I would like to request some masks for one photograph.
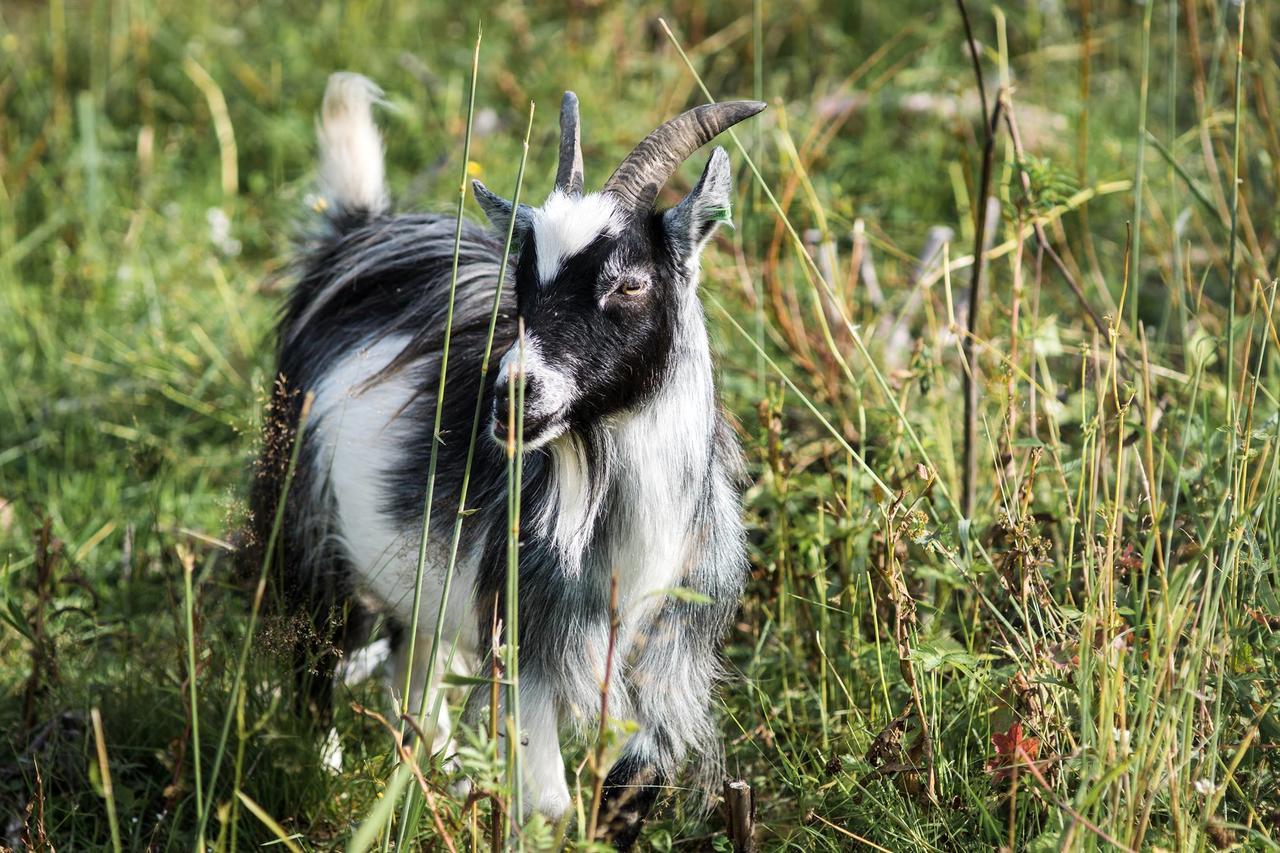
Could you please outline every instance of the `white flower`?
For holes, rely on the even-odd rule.
[[[234,256],[239,254],[241,249],[241,242],[231,236],[231,222],[228,216],[221,208],[211,207],[206,211],[206,220],[209,226],[210,240],[220,252],[228,256]]]

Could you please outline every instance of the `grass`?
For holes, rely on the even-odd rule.
[[[959,10],[950,4],[755,3],[501,4],[472,16],[430,4],[180,4],[164,0],[49,1],[0,9],[0,395],[0,845],[67,849],[326,848],[488,846],[491,810],[514,794],[488,737],[464,732],[462,759],[489,797],[468,808],[432,787],[447,780],[434,762],[408,773],[388,727],[348,706],[386,707],[375,681],[342,691],[336,725],[346,758],[339,775],[321,768],[321,739],[293,714],[283,639],[229,567],[271,366],[270,330],[292,234],[313,186],[313,120],[328,72],[359,69],[385,86],[389,176],[403,206],[447,208],[463,171],[505,191],[517,185],[531,100],[537,102],[523,192],[536,202],[554,173],[554,107],[564,87],[579,92],[589,187],[650,127],[696,101],[760,94],[773,105],[735,150],[736,224],[707,253],[703,291],[719,352],[722,393],[748,450],[752,583],[724,653],[730,674],[719,703],[729,773],[753,786],[759,844],[768,849],[1276,849],[1280,840],[1280,566],[1280,376],[1275,285],[1280,184],[1280,15],[1266,2],[971,3],[968,10],[994,124],[989,193],[1000,213],[982,225],[983,112]],[[723,819],[680,796],[663,807],[644,837],[653,849],[727,848]],[[575,825],[527,829],[529,850],[567,832],[567,845],[583,849],[601,743],[582,745]],[[973,483],[964,467],[966,339],[977,368]],[[484,26],[473,111],[466,109],[476,24]],[[984,253],[983,287],[968,299],[975,248]],[[700,161],[663,194],[672,202]]]

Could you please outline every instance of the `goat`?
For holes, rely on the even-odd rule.
[[[656,128],[624,159],[600,192],[584,193],[577,98],[564,94],[559,159],[554,189],[541,207],[514,206],[475,180],[473,190],[494,230],[440,215],[390,213],[381,139],[371,113],[381,91],[362,76],[341,72],[330,77],[318,125],[323,224],[297,258],[297,277],[279,321],[276,377],[252,502],[255,541],[268,541],[279,502],[284,501],[275,568],[283,582],[285,607],[316,620],[309,660],[312,703],[323,715],[332,701],[332,675],[338,655],[363,643],[375,614],[391,624],[393,690],[409,683],[408,705],[416,710],[439,690],[445,649],[428,665],[438,610],[444,638],[458,637],[453,663],[483,674],[493,613],[505,605],[508,479],[505,449],[513,373],[523,378],[523,471],[518,582],[522,779],[528,808],[555,819],[571,807],[560,744],[561,730],[589,726],[597,715],[610,635],[610,578],[616,576],[618,601],[610,716],[638,723],[603,786],[609,836],[622,848],[632,844],[659,790],[690,756],[715,771],[720,749],[710,711],[719,644],[739,602],[747,575],[740,507],[741,450],[718,405],[704,314],[697,293],[700,253],[730,208],[731,177],[726,151],[716,147],[694,189],[669,211],[653,211],[657,193],[684,160],[723,130],[763,110],[762,102],[702,105]],[[450,351],[440,417],[437,474],[419,622],[411,620],[454,256],[455,228],[460,228]],[[440,607],[475,409],[482,393],[488,427],[474,448],[465,518],[448,601]],[[284,484],[306,395],[313,397],[290,486]],[[498,299],[493,353],[503,353],[497,369],[482,372],[494,299]],[[499,281],[507,227],[513,227],[513,269]],[[446,711],[435,720],[437,744],[450,730]],[[411,668],[408,637],[419,635]],[[699,595],[667,595],[680,586]]]

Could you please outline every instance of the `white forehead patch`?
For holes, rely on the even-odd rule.
[[[535,240],[539,281],[544,284],[554,279],[564,261],[582,251],[601,234],[616,235],[621,228],[613,198],[597,192],[574,198],[556,189],[541,207],[533,210],[533,231]]]

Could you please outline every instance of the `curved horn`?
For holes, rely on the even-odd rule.
[[[556,188],[571,196],[582,196],[584,178],[579,125],[579,106],[576,94],[571,91],[565,91],[562,101],[560,115],[560,132],[559,159],[555,184]]]
[[[696,107],[665,123],[650,133],[621,163],[602,189],[618,198],[624,208],[636,212],[647,212],[653,204],[658,192],[683,161],[699,148],[726,129],[762,111],[767,104],[757,101],[732,101]]]

